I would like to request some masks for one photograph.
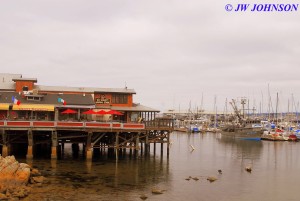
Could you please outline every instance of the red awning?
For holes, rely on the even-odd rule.
[[[63,114],[74,114],[78,112],[76,111],[71,109],[67,109],[62,112],[60,113]]]
[[[102,115],[108,114],[107,113],[107,112],[103,110],[101,110],[97,112],[97,114]]]
[[[99,114],[93,110],[88,110],[84,112],[81,113],[84,114]]]
[[[111,111],[106,112],[107,114],[118,115],[125,115],[123,113],[113,110],[109,110]]]

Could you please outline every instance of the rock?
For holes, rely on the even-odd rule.
[[[143,200],[146,200],[148,197],[144,194],[139,197]]]
[[[4,158],[2,156],[0,159],[0,183],[3,183],[7,185],[15,185],[16,183],[19,184],[27,184],[28,181],[30,176],[30,169],[28,165],[23,163],[19,163],[18,160],[17,162],[14,156],[8,156]]]
[[[42,176],[38,176],[36,177],[32,177],[33,181],[36,183],[43,183],[45,179],[46,178]]]
[[[198,181],[200,179],[197,177],[192,178],[193,180]]]
[[[41,176],[41,174],[38,169],[35,169],[35,168],[31,170],[31,176]]]
[[[209,176],[208,178],[207,176],[207,180],[211,182],[213,182],[217,180],[217,178],[213,176]]]
[[[8,197],[4,194],[0,193],[0,200],[8,200]]]
[[[152,191],[153,194],[163,194],[163,191],[165,190],[156,189],[158,188],[153,188]]]
[[[31,183],[32,182],[41,184],[44,180],[45,179],[42,175],[41,177],[38,169],[33,171],[35,175],[40,175],[35,177],[31,178],[30,177],[31,174],[29,165],[24,163],[20,163],[16,160],[14,156],[12,156],[2,157],[0,154],[0,200],[18,200],[27,196],[28,196],[29,192],[30,192],[30,188],[26,186],[30,180],[30,182]]]
[[[27,184],[29,180],[30,176],[30,168],[27,164],[21,163],[18,169],[15,174],[15,179],[19,181],[17,182],[20,182],[20,184]]]
[[[218,172],[220,174],[222,174],[222,170],[219,169]]]

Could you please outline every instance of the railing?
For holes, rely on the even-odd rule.
[[[172,129],[174,128],[174,124],[172,119],[156,119],[154,120],[142,122],[144,123],[146,128],[168,128]]]
[[[0,121],[0,128],[58,128],[56,129],[63,128],[86,128],[107,129],[126,129],[130,130],[135,129],[139,130],[140,129],[145,129],[145,124],[141,123],[127,123],[107,122],[82,122],[62,121]]]

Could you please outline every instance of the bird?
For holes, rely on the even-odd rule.
[[[220,169],[218,170],[219,174],[222,174],[222,170]]]
[[[252,169],[251,166],[249,166],[245,167],[245,169],[246,171],[251,173]]]

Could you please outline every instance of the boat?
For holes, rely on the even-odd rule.
[[[290,130],[286,131],[287,130],[282,127],[283,128],[275,128],[264,132],[261,138],[262,140],[277,141],[298,141],[297,131]]]
[[[237,138],[251,139],[256,140],[260,140],[261,137],[263,133],[264,129],[261,124],[261,121],[257,119],[246,119],[243,117],[241,117],[245,115],[241,115],[239,110],[237,107],[234,99],[232,99],[232,102],[230,102],[234,110],[236,117],[236,122],[231,122],[233,123],[228,124],[221,128],[221,133],[222,135],[231,136]]]
[[[264,131],[265,130],[261,127],[254,126],[251,124],[247,124],[243,126],[242,126],[238,124],[237,125],[233,124],[232,125],[228,125],[222,128],[221,130],[221,134],[223,135],[230,136],[238,138],[253,139],[260,139]]]

